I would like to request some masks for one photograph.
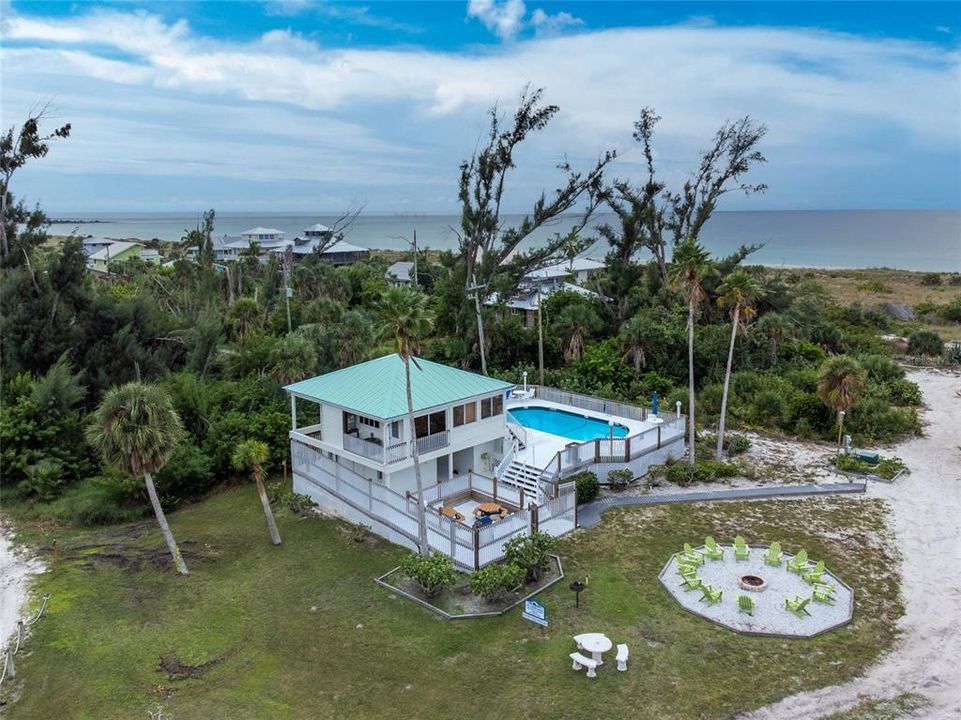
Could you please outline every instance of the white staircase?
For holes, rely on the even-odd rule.
[[[499,478],[499,482],[506,483],[524,491],[525,496],[538,504],[542,502],[540,486],[538,481],[543,474],[543,470],[514,459],[502,473]]]

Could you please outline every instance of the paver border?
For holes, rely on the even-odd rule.
[[[563,579],[565,575],[560,557],[550,553],[550,557],[556,564],[558,576],[547,583],[527,594],[510,605],[499,610],[475,613],[451,614],[410,593],[387,582],[386,578],[398,571],[400,567],[394,567],[386,573],[373,579],[375,583],[403,597],[416,603],[442,617],[446,620],[461,620],[490,617],[495,617],[506,613],[520,605],[527,600],[544,591]]]
[[[664,590],[681,609],[695,617],[702,619],[739,634],[794,640],[804,640],[811,639],[846,626],[852,622],[854,614],[855,596],[854,589],[832,572],[831,575],[837,583],[845,587],[850,593],[850,599],[848,605],[849,614],[847,619],[823,629],[809,635],[783,634],[763,631],[749,630],[733,626],[704,614],[693,611],[682,604],[671,590],[664,577],[673,561],[681,552],[672,553],[658,575],[658,579]],[[753,550],[767,551],[768,546],[748,545]],[[784,552],[783,556],[793,558],[795,554]]]

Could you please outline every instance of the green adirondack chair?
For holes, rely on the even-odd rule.
[[[691,577],[696,576],[697,570],[695,567],[683,565],[680,565],[676,573],[682,577]]]
[[[690,543],[685,543],[683,552],[680,556],[686,561],[692,564],[700,565],[704,562],[704,558],[702,554],[694,550]]]
[[[801,549],[797,552],[795,556],[787,561],[787,569],[791,572],[800,574],[808,568],[808,559],[806,550]]]
[[[755,600],[751,597],[743,595],[738,595],[738,606],[739,612],[745,612],[752,616],[753,616],[753,611],[755,607]]]
[[[734,552],[736,560],[745,560],[749,559],[750,549],[742,536],[738,535],[735,539],[734,544]]]
[[[776,566],[780,566],[782,562],[782,555],[783,555],[779,541],[773,541],[764,555],[764,560],[766,565]]]
[[[724,549],[716,543],[715,539],[711,536],[707,536],[705,539],[703,554],[710,559],[715,560],[723,559]]]
[[[811,602],[812,598],[803,598],[800,596],[796,596],[794,600],[785,597],[785,609],[793,613],[800,618],[802,618],[806,615],[810,616],[810,613],[807,609],[807,605]]]
[[[836,590],[835,586],[823,582],[819,582],[814,584],[814,588],[822,592],[825,592],[833,595]]]
[[[681,584],[681,587],[686,591],[695,590],[693,589],[703,588],[703,581],[695,576],[685,576],[684,580]]]
[[[836,602],[836,600],[833,594],[834,590],[833,586],[826,586],[818,584],[815,584],[812,591],[812,599],[817,602],[832,605]]]
[[[707,601],[710,606],[721,601],[723,593],[722,589],[717,589],[703,583],[701,583],[700,588],[702,595],[699,601]]]
[[[823,574],[825,570],[825,564],[823,560],[817,562],[815,566],[802,572],[802,578],[810,584],[820,583]]]

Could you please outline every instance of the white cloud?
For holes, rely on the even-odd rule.
[[[587,162],[608,146],[623,150],[614,172],[629,176],[640,159],[629,132],[641,107],[652,104],[664,118],[658,129],[658,159],[666,173],[678,179],[690,170],[700,149],[722,120],[750,114],[771,127],[764,148],[771,161],[758,178],[771,184],[770,199],[751,200],[753,208],[766,201],[797,206],[807,197],[829,194],[836,174],[862,171],[866,188],[882,167],[894,177],[931,157],[957,163],[961,153],[956,121],[961,111],[961,62],[958,51],[926,43],[862,38],[836,33],[785,28],[665,27],[595,31],[515,42],[489,53],[456,53],[414,49],[331,49],[282,28],[248,42],[229,42],[196,35],[185,21],[170,23],[144,12],[97,11],[65,20],[6,16],[2,49],[3,117],[17,118],[40,96],[53,95],[62,116],[74,123],[74,136],[36,167],[53,173],[187,176],[354,185],[407,204],[448,194],[459,162],[483,131],[485,108],[496,101],[508,109],[525,83],[547,87],[546,99],[562,107],[558,118],[524,150],[521,180],[532,193],[556,181],[552,167],[566,152],[574,162]],[[853,192],[847,181],[837,195]]]
[[[526,13],[526,7],[523,0],[468,0],[467,16],[479,19],[490,30],[503,40],[513,40],[523,27],[523,19]]]
[[[551,15],[547,13],[541,8],[538,8],[532,13],[530,23],[535,29],[538,35],[547,35],[556,34],[566,29],[583,26],[583,21],[569,13],[564,11]]]

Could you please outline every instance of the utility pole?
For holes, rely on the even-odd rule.
[[[292,331],[292,326],[289,300],[292,293],[289,283],[289,269],[293,254],[291,245],[285,249],[283,264],[284,288],[284,294],[288,331],[289,335]]]
[[[537,292],[538,314],[538,347],[539,369],[539,385],[544,386],[544,364],[543,341],[542,306],[541,304],[542,300],[540,285],[538,285]]]
[[[413,278],[413,284],[416,288],[419,285],[418,280],[417,247],[416,228],[413,231],[413,239],[412,243],[413,249],[413,269],[414,273]]]
[[[483,375],[487,375],[487,370],[485,348],[485,340],[483,323],[479,290],[487,287],[487,285],[476,285],[476,279],[473,275],[471,281],[475,284],[470,287],[469,291],[473,292],[473,298],[475,302],[475,308],[478,328],[480,355]]]

